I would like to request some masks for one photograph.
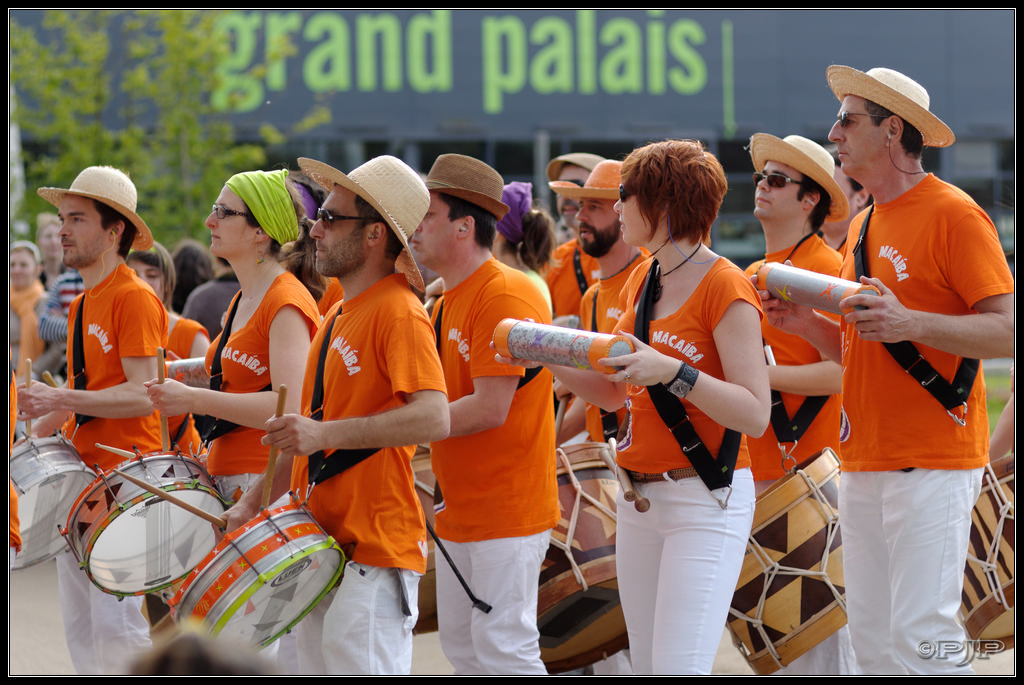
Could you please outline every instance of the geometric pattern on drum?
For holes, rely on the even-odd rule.
[[[768,602],[797,608],[798,625],[802,625],[837,601],[834,590],[844,595],[846,589],[829,579],[806,575],[808,571],[821,572],[822,551],[836,524],[831,522],[803,540],[793,539],[804,526],[791,526],[788,513],[762,527],[753,537],[772,561],[780,567],[771,579],[762,573],[735,591],[732,608],[749,616],[756,610],[763,595]],[[796,625],[772,625],[766,622],[762,626],[768,639],[773,643],[791,633]],[[819,485],[819,489],[827,502],[835,509],[839,503],[837,483],[833,480]],[[756,653],[767,646],[759,632],[755,630],[748,635]],[[842,547],[841,535],[835,533],[828,550],[830,555]],[[784,620],[794,617],[792,613],[764,611],[762,617],[775,616]]]

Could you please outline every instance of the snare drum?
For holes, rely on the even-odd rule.
[[[551,543],[540,572],[537,623],[540,634],[541,657],[550,673],[560,673],[595,663],[627,647],[628,639],[619,598],[615,564],[615,501],[619,483],[601,452],[610,448],[604,443],[580,443],[557,449],[557,475],[561,520],[552,532]]]
[[[249,523],[225,536],[189,576],[169,603],[176,622],[198,621],[214,635],[224,635],[262,648],[270,644],[297,624],[341,579],[346,556],[339,545],[323,531],[306,508],[291,494],[292,501],[274,509],[265,509]]]
[[[962,597],[962,610],[964,625],[969,637],[983,645],[986,640],[1000,641],[1000,647],[1008,649],[1014,646],[1014,613],[1015,455],[1009,454],[986,465],[981,493],[972,513],[972,524]]]
[[[187,575],[216,544],[216,531],[208,521],[130,482],[114,471],[100,473],[73,505],[63,533],[72,551],[91,580],[103,591],[120,596],[139,595],[160,590]],[[195,459],[176,453],[156,453],[124,462],[117,468],[139,480],[147,482],[183,501],[217,516],[224,512],[225,506],[207,472]]]
[[[9,468],[10,478],[17,492],[22,545],[11,568],[18,570],[51,559],[66,548],[59,529],[66,520],[70,509],[75,500],[95,479],[96,473],[83,463],[73,445],[62,437],[21,440],[12,447]]]
[[[731,604],[728,627],[738,647],[756,673],[766,675],[788,665],[844,626],[847,620],[842,562],[842,545],[837,507],[840,464],[835,454],[828,448],[798,465],[757,498],[752,531],[737,587]]]

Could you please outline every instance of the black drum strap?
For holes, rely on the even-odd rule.
[[[920,353],[914,344],[908,340],[895,343],[883,343],[886,349],[899,365],[939,402],[955,420],[962,424],[962,420],[953,414],[953,410],[966,405],[980,366],[979,360],[963,357],[951,383],[942,377]],[[861,276],[870,276],[866,255],[866,237],[869,223],[874,206],[871,206],[865,216],[857,242],[853,248],[855,270],[858,281]]]
[[[573,262],[574,270],[577,282],[581,295],[585,293],[589,287],[582,265],[581,252],[581,248],[577,245],[573,253]]]
[[[697,433],[681,400],[673,395],[661,384],[646,386],[652,401],[663,421],[670,430],[685,455],[710,491],[731,486],[742,435],[736,431],[726,428],[717,460],[710,452]],[[660,268],[655,258],[649,271],[639,300],[634,335],[648,345],[651,314]]]
[[[614,412],[610,412],[598,407],[601,421],[603,438],[605,442],[612,438],[617,437],[619,430],[618,415]],[[597,323],[598,313],[597,309],[598,295],[598,289],[595,288],[592,304],[591,332],[598,332]]]
[[[321,483],[351,467],[378,452],[380,448],[363,448],[361,449],[339,449],[326,453],[322,450],[308,456],[310,485]],[[322,421],[324,396],[323,379],[327,352],[330,346],[333,327],[343,308],[340,307],[328,326],[320,348],[311,401],[311,418],[317,421]]]
[[[776,390],[772,390],[771,426],[778,442],[797,442],[811,425],[828,400],[830,396],[809,396],[805,398],[792,418],[788,416],[781,393]]]
[[[85,297],[84,294],[79,303],[73,331],[72,350],[72,369],[71,388],[78,390],[85,390],[87,385],[87,376],[85,368],[83,324]],[[76,412],[75,417],[76,426],[80,426],[94,419],[95,417],[81,414]]]

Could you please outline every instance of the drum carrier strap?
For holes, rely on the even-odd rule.
[[[573,251],[573,262],[574,270],[577,282],[581,295],[586,293],[586,292],[589,287],[582,265],[581,254],[581,248],[578,244]]]
[[[617,437],[619,430],[618,417],[616,413],[607,411],[599,407],[603,437],[605,442],[612,438]],[[591,330],[596,333],[599,332],[597,328],[597,307],[598,291],[595,289],[592,306]]]
[[[663,421],[672,433],[683,452],[710,491],[731,486],[742,435],[736,431],[726,428],[717,459],[710,452],[697,433],[681,400],[673,395],[661,384],[646,386],[652,401]],[[659,262],[653,259],[638,304],[634,335],[645,344],[649,344],[649,330],[655,290],[660,271]]]
[[[85,297],[83,296],[80,301],[76,316],[72,344],[72,370],[71,385],[72,389],[81,390],[86,389],[87,381],[87,376],[85,368],[83,326]],[[75,417],[76,426],[80,426],[96,418],[76,412]]]
[[[240,297],[235,298],[229,311],[211,364],[210,389],[216,391],[220,391],[222,382],[221,354],[231,333],[233,321]],[[238,425],[213,416],[203,415],[193,415],[193,421],[202,441],[207,444],[239,427]],[[273,389],[272,384],[269,384],[260,391],[269,391]]]
[[[966,420],[956,415],[953,410],[962,407],[966,413],[967,401],[970,395],[975,378],[980,366],[979,360],[963,357],[951,383],[940,375],[920,353],[911,341],[901,341],[896,343],[882,343],[897,363],[941,404],[952,418],[961,426],[966,425]],[[866,255],[866,237],[869,223],[874,206],[871,206],[865,216],[857,242],[853,248],[855,271],[858,281],[861,276],[870,276]]]
[[[351,467],[380,451],[380,448],[361,448],[359,449],[337,449],[326,453],[322,450],[309,455],[309,485],[321,483]],[[339,306],[337,313],[332,319],[326,331],[320,348],[311,401],[311,418],[317,421],[322,421],[324,396],[323,379],[327,351],[330,346],[333,327],[337,319],[342,314],[342,307]]]

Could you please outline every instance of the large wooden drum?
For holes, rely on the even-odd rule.
[[[728,627],[737,645],[755,672],[764,676],[786,666],[837,631],[846,623],[845,589],[843,585],[842,546],[837,509],[839,462],[834,452],[826,449],[793,469],[758,497],[748,548],[730,611]]]
[[[1001,644],[994,649],[1014,647],[1014,591],[1015,487],[1014,483],[1015,457],[1011,453],[986,465],[981,493],[972,513],[972,524],[962,597],[962,612],[964,624],[969,637],[978,641],[983,650],[985,641],[997,641]]]
[[[538,624],[542,659],[550,673],[560,673],[593,664],[627,647],[628,639],[619,599],[615,565],[615,500],[618,490],[618,481],[608,465],[615,457],[605,452],[610,447],[602,443],[582,443],[557,449],[558,464],[557,473],[561,520],[552,533],[552,541],[541,569],[538,597]]]

